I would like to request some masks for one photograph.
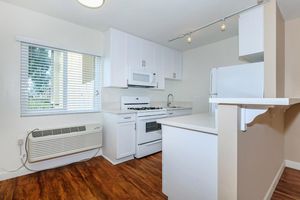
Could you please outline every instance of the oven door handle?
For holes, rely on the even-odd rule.
[[[161,141],[163,140],[158,140],[153,142],[147,143],[146,142],[145,146],[149,146],[159,143],[163,142]]]
[[[164,115],[166,114],[162,115],[158,115],[148,116],[138,117],[138,120],[143,121],[155,119],[160,119],[168,117],[168,115]]]

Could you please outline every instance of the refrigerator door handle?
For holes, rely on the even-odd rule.
[[[217,68],[213,68],[210,73],[210,94],[209,92],[210,98],[216,97],[218,94],[216,90],[216,79],[215,81],[216,72]]]

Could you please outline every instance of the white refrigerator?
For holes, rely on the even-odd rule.
[[[210,94],[210,98],[263,98],[264,94],[264,62],[260,62],[258,63],[253,63],[222,67],[217,67],[212,69],[211,72]],[[217,105],[211,104],[210,109],[211,112],[215,112],[216,106]]]

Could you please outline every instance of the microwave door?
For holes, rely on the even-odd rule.
[[[153,83],[153,75],[149,73],[142,73],[134,72],[130,74],[130,78],[128,82],[128,85],[139,86],[153,87],[156,85],[154,84]]]

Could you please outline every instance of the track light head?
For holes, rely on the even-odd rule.
[[[222,22],[222,24],[220,28],[222,32],[226,31],[226,24],[224,19]]]
[[[190,45],[192,42],[192,38],[190,33],[187,38],[187,41]]]
[[[259,5],[264,3],[264,0],[257,0],[257,4],[259,4]]]

